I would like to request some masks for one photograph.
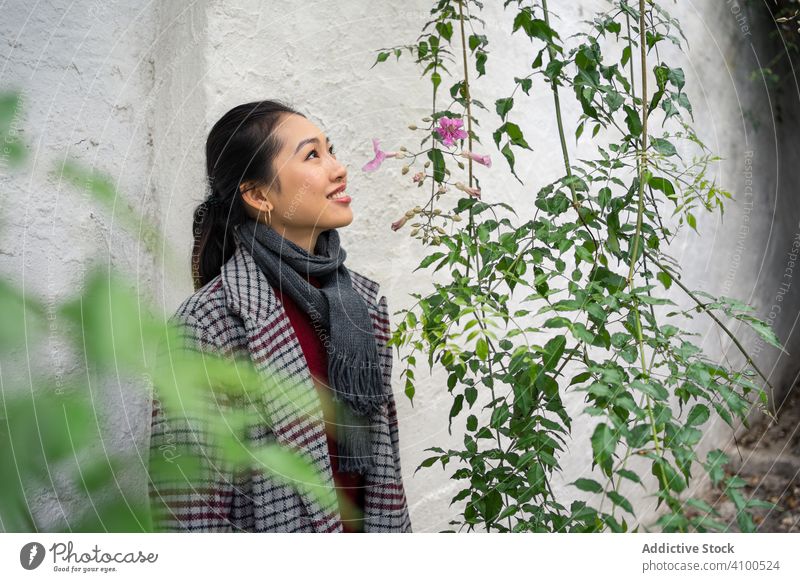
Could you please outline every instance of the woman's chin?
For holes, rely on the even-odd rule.
[[[334,215],[329,218],[331,219],[327,221],[331,226],[328,228],[340,228],[348,226],[352,223],[354,218],[352,210],[348,208],[341,210]]]

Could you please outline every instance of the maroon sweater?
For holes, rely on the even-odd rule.
[[[323,413],[326,429],[327,442],[333,473],[334,482],[340,506],[344,533],[352,533],[363,532],[364,484],[363,476],[357,473],[339,472],[338,452],[335,437],[336,430],[331,388],[328,383],[327,366],[328,362],[326,349],[320,339],[309,315],[302,311],[290,297],[281,293],[279,289],[272,287],[281,301],[297,336],[322,403]],[[312,276],[307,279],[316,287],[320,286],[319,280]],[[348,511],[347,502],[354,507],[356,511]]]

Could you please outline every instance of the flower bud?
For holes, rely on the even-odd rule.
[[[464,169],[465,167],[464,163],[460,161],[457,162],[457,163],[460,169]]]
[[[421,121],[426,122],[430,122],[432,120],[431,117],[425,117],[421,119],[423,120]]]
[[[404,175],[408,173],[410,169],[411,168],[407,165],[406,165],[402,167],[401,172]]]
[[[429,160],[424,163],[424,168],[428,168],[429,167],[431,163],[430,160]]]
[[[400,146],[399,149],[399,151],[406,152],[408,151],[406,147],[404,146]]]
[[[419,228],[415,228],[411,231],[410,235],[413,237],[417,235],[419,231]]]
[[[405,152],[403,151],[397,151],[399,152],[394,152],[393,158],[394,157],[398,159],[402,159],[406,157]]]
[[[412,210],[408,210],[405,214],[405,216],[409,218],[413,218],[415,216],[415,212]]]
[[[441,213],[441,209],[437,208],[433,210],[433,214],[436,215],[440,215]]]
[[[407,127],[411,130],[416,130],[417,128],[418,127],[414,124],[411,124]]]
[[[415,206],[413,209],[415,213],[420,213],[422,210],[423,209],[419,206]]]
[[[460,215],[456,214],[452,216],[452,220],[456,222],[460,222],[462,219],[462,217]]]
[[[393,223],[392,222],[391,228],[394,232],[398,230],[405,224],[408,219],[405,215],[398,220]]]
[[[445,229],[440,226],[437,226],[436,229],[438,232],[444,235],[448,234],[447,233]]]
[[[433,240],[432,242],[435,244],[440,244],[441,240],[439,236],[434,235]]]

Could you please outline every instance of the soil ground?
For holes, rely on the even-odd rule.
[[[735,444],[726,451],[732,461],[724,467],[727,475],[736,474],[748,483],[742,491],[747,499],[756,498],[778,504],[778,508],[751,510],[759,532],[800,532],[800,387],[794,387],[784,401],[778,404],[777,424],[765,415],[760,415],[738,440],[738,450]],[[708,489],[702,498],[720,512],[718,519],[728,525],[730,532],[739,532],[734,505],[720,487]]]

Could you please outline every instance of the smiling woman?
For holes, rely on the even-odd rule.
[[[396,407],[391,384],[392,348],[386,345],[390,334],[387,298],[379,295],[379,283],[347,268],[337,229],[349,225],[354,219],[346,189],[347,170],[336,158],[330,140],[307,117],[276,101],[263,101],[236,106],[214,124],[205,147],[211,196],[194,211],[195,246],[192,265],[196,292],[182,303],[171,320],[182,327],[190,348],[222,354],[247,354],[266,384],[279,377],[282,389],[291,390],[291,407],[266,397],[269,425],[253,426],[247,437],[255,447],[277,442],[309,456],[323,483],[336,490],[336,505],[327,506],[283,482],[258,463],[226,470],[225,463],[207,458],[208,451],[197,451],[205,463],[201,486],[151,477],[150,493],[155,528],[160,531],[411,532],[411,526],[401,474]],[[198,442],[174,411],[166,411],[154,399],[150,458],[163,446],[176,444],[191,448]]]

